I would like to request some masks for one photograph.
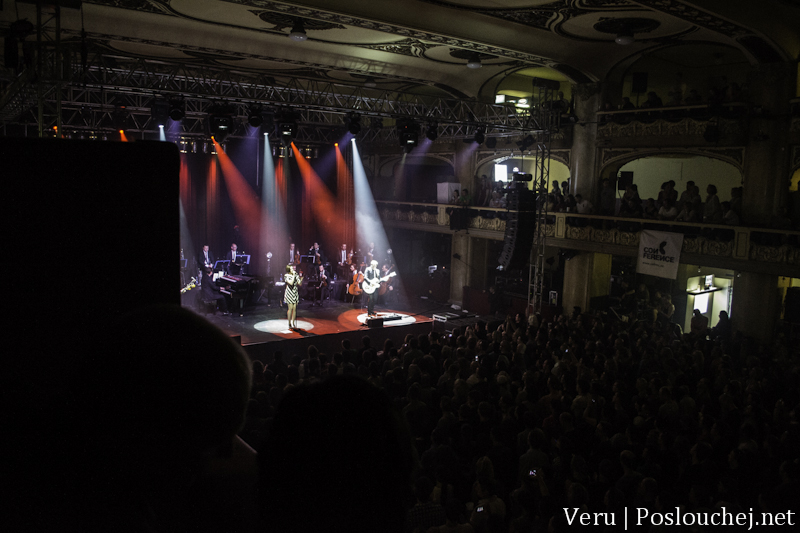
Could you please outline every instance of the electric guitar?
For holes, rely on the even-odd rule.
[[[382,278],[378,278],[371,280],[365,279],[362,285],[363,291],[367,294],[372,294],[375,290],[379,288],[381,283],[387,281],[392,277],[396,276],[396,272],[392,272],[386,276]]]

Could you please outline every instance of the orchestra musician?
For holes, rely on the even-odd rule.
[[[317,301],[322,308],[326,294],[328,293],[329,279],[325,269],[324,265],[320,264],[315,272],[312,282],[314,292],[312,306],[316,305]]]
[[[237,251],[237,244],[232,242],[231,248],[226,257],[226,261],[229,261],[228,268],[228,274],[241,274],[242,270],[241,255]],[[237,264],[237,257],[239,257],[239,261]]]
[[[287,317],[289,325],[289,329],[294,329],[297,327],[296,316],[296,311],[299,300],[299,293],[298,289],[303,281],[303,275],[296,272],[296,266],[293,264],[287,264],[286,268],[286,272],[284,276],[285,288],[285,293],[284,298],[287,304]]]
[[[355,263],[351,263],[349,267],[350,272],[349,275],[349,283],[347,287],[347,293],[353,296],[353,302],[355,302],[355,297],[363,293],[359,285],[363,282],[363,273],[359,272],[357,267]]]
[[[341,249],[338,253],[338,273],[342,278],[346,278],[347,266],[350,261],[351,254],[348,251],[346,243],[343,243]]]
[[[291,242],[290,247],[288,264],[293,264],[297,262],[299,262],[299,254],[295,248],[295,244]]]
[[[381,286],[378,292],[379,297],[384,305],[388,304],[390,300],[394,300],[394,288],[392,285],[392,278],[390,278],[386,281],[382,281]],[[389,264],[383,264],[381,268],[381,278],[386,278],[389,274],[392,268]]]
[[[228,303],[226,295],[220,292],[220,287],[212,279],[213,269],[210,265],[204,268],[202,278],[201,289],[203,300],[216,301],[220,309],[224,315],[230,315],[228,308]]]
[[[364,280],[373,283],[380,279],[381,276],[378,267],[378,260],[372,260],[369,267],[364,271]],[[378,295],[378,291],[376,290],[369,294],[368,295],[368,316],[375,316],[374,308]]]
[[[202,271],[204,271],[206,267],[213,267],[215,263],[215,257],[210,250],[209,245],[205,244],[207,245],[203,245],[202,250],[197,257],[197,263],[202,276]]]
[[[314,256],[314,264],[320,265],[324,263],[324,256],[319,245],[316,241],[309,250],[309,255]]]
[[[366,258],[366,262],[371,263],[375,258],[375,246],[374,242],[370,242],[368,247],[367,249]]]

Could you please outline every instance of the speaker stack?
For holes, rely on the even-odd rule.
[[[528,262],[533,242],[534,233],[536,229],[536,205],[535,196],[523,183],[508,192],[508,206],[509,210],[504,237],[504,246],[499,261],[504,270],[515,270],[522,269]]]

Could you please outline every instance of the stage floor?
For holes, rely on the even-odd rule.
[[[281,309],[274,301],[270,306],[263,300],[256,304],[245,307],[241,316],[237,313],[226,316],[219,313],[202,315],[231,336],[240,336],[242,346],[348,332],[370,330],[365,323],[367,316],[366,308],[355,307],[351,304],[338,301],[327,300],[323,306],[311,306],[311,302],[301,301],[297,311],[298,331],[289,330],[285,307]],[[419,299],[411,304],[391,307],[375,306],[379,317],[396,317],[391,320],[385,320],[384,328],[428,323],[432,322],[432,314],[450,311],[449,306],[425,300]]]

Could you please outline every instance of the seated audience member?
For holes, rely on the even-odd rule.
[[[698,216],[696,211],[693,206],[690,202],[684,202],[679,213],[678,214],[675,219],[676,221],[689,222],[698,222]]]
[[[575,194],[576,204],[576,209],[577,213],[582,214],[593,214],[593,206],[588,199],[583,199],[582,194]]]
[[[722,224],[737,226],[740,224],[739,216],[731,207],[731,202],[724,201],[720,204],[723,212]]]
[[[672,200],[667,198],[664,203],[658,212],[657,218],[660,220],[664,220],[668,221],[675,220],[678,214],[678,212]]]

